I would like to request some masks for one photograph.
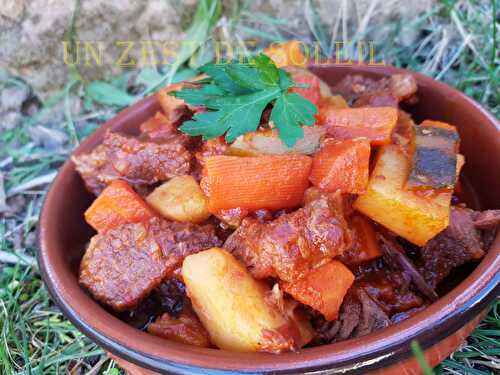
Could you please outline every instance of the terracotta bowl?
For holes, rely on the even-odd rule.
[[[426,357],[434,366],[456,348],[479,322],[492,299],[498,294],[500,277],[500,235],[482,261],[472,272],[464,273],[462,282],[428,308],[405,321],[369,335],[339,343],[304,349],[299,352],[277,355],[258,353],[239,353],[194,347],[168,341],[133,328],[109,313],[93,300],[77,282],[77,269],[86,244],[93,232],[83,219],[83,213],[94,197],[87,192],[71,161],[67,161],[60,170],[47,195],[40,219],[39,236],[40,244],[39,263],[43,278],[53,299],[72,323],[95,342],[114,355],[135,365],[129,364],[131,371],[143,368],[163,373],[218,373],[228,371],[243,373],[335,373],[339,372],[362,373],[383,368],[383,373],[419,373],[408,344],[415,338],[426,351]],[[417,122],[427,119],[441,120],[457,126],[461,136],[461,151],[466,157],[464,176],[469,192],[469,205],[478,208],[500,208],[500,125],[496,119],[467,96],[444,84],[422,75],[412,72],[418,83],[420,100],[417,105],[408,108]],[[110,129],[131,134],[137,133],[139,124],[160,109],[156,100],[150,97],[125,110],[97,130],[74,151],[76,155],[88,152],[102,141],[105,130]],[[309,68],[328,83],[332,85],[347,74],[357,73],[376,78],[409,71],[389,67],[316,65]]]

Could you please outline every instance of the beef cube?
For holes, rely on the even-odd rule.
[[[224,247],[231,252],[248,267],[254,277],[260,279],[270,277],[277,277],[284,281],[292,282],[306,275],[311,268],[326,263],[335,256],[340,254],[351,246],[351,234],[347,226],[343,213],[343,201],[339,194],[321,194],[305,204],[304,208],[280,216],[276,219],[268,222],[262,223],[256,219],[249,217],[244,219],[241,226],[226,240]]]
[[[186,223],[175,223],[155,217],[146,222],[140,223],[126,224],[93,237],[80,265],[80,283],[87,288],[98,301],[110,306],[116,311],[132,310],[143,299],[181,264],[185,256],[203,250],[220,245],[220,241],[215,234],[215,228],[211,225],[198,225]]]
[[[163,280],[169,270],[168,265],[164,258],[162,250],[145,223],[124,224],[103,234],[99,234],[93,237],[80,265],[80,283],[86,287],[97,300],[112,307],[116,311],[121,311],[133,308],[155,287]]]
[[[105,136],[102,144],[95,148],[91,153],[73,157],[72,159],[76,166],[76,170],[80,173],[86,185],[87,189],[97,195],[112,181],[118,179],[124,179],[134,185],[149,185],[164,181],[179,175],[187,174],[190,169],[192,156],[183,143],[183,138],[175,137],[164,142],[157,142],[149,140],[141,140],[108,131]]]
[[[474,211],[466,208],[456,206],[451,208],[450,215],[449,226],[443,231],[429,241],[421,250],[421,264],[420,271],[429,285],[435,287],[450,273],[452,269],[468,262],[481,259],[484,255],[483,245],[479,231],[476,228],[473,219]]]
[[[205,329],[196,315],[191,308],[185,308],[182,312],[179,317],[173,317],[166,313],[162,315],[154,322],[148,326],[148,332],[156,336],[177,342],[202,347],[210,347],[211,345],[208,332]]]

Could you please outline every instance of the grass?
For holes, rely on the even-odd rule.
[[[189,59],[189,54],[183,52],[183,61],[172,69],[165,67],[141,71],[136,81],[142,90],[126,90],[132,71],[110,81],[81,85],[75,72],[60,94],[46,101],[39,111],[23,118],[18,126],[0,130],[0,374],[100,374],[115,375],[121,372],[103,352],[75,329],[52,303],[40,278],[34,259],[36,252],[35,232],[40,208],[48,183],[72,149],[93,130],[116,113],[118,109],[167,81],[175,81],[191,75],[198,62],[213,59],[214,52],[208,43],[196,51],[196,59]],[[390,63],[419,71],[451,84],[474,98],[498,116],[500,111],[498,32],[496,1],[442,1],[410,18],[389,17],[381,20],[383,8],[400,5],[397,0],[373,5],[360,12],[346,0],[340,2],[339,11],[327,21],[321,19],[314,1],[297,2],[304,19],[296,25],[285,18],[276,18],[250,8],[250,1],[242,1],[220,13],[219,2],[207,1],[188,29],[201,47],[211,35],[234,46],[249,38],[257,38],[257,47],[261,47],[272,41],[294,37],[313,43],[319,43],[326,55],[346,31],[352,41],[375,40],[377,56]],[[459,349],[432,371],[437,374],[491,374],[500,372],[500,301],[496,300],[482,323]],[[23,79],[0,72],[0,90],[13,86],[24,87]],[[35,135],[34,129],[42,131],[45,138]],[[419,347],[414,345],[415,354],[419,357]]]

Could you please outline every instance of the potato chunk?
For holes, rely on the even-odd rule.
[[[145,200],[163,216],[168,219],[181,222],[199,223],[207,219],[210,215],[208,208],[208,202],[199,185],[192,176],[184,175],[175,177],[156,188]]]
[[[231,254],[220,248],[212,248],[186,257],[183,264],[182,273],[193,308],[208,331],[212,340],[220,349],[244,352],[254,352],[259,351],[278,352],[296,349],[296,343],[301,342],[300,333],[296,325],[292,323],[273,305],[266,303],[265,296],[270,291],[266,285],[253,279],[245,267],[236,260]]]
[[[388,145],[380,149],[377,161],[369,181],[367,193],[358,197],[354,205],[355,208],[373,220],[383,225],[402,237],[419,246],[423,246],[428,241],[448,226],[451,192],[434,192],[430,191],[425,194],[405,189],[405,186],[410,167],[410,162],[403,152],[395,145]]]

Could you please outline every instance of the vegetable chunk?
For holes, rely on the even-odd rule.
[[[295,83],[305,85],[305,87],[294,87],[290,91],[298,94],[312,102],[315,106],[319,106],[321,101],[322,93],[322,86],[325,93],[325,86],[328,87],[327,85],[320,80],[317,76],[306,69],[292,66],[289,66],[283,69],[289,73]]]
[[[374,226],[372,221],[365,216],[355,212],[349,218],[349,222],[353,239],[353,244],[348,250],[341,254],[340,260],[349,265],[356,265],[365,262],[367,262],[382,256],[382,252],[379,245]]]
[[[304,192],[309,184],[308,179],[311,167],[312,160],[309,156],[291,154],[293,155],[280,155],[249,157],[225,156],[214,156],[205,158],[205,169],[202,185],[209,198],[209,212],[216,213],[223,209],[229,209],[238,207],[250,210],[266,209],[275,210],[283,208],[290,208],[299,206],[303,199]]]
[[[155,216],[155,213],[133,189],[128,183],[122,180],[115,180],[103,191],[87,210],[84,215],[88,224],[101,233],[119,226],[126,223],[134,223],[146,221]]]
[[[372,145],[378,145],[389,144],[391,141],[391,134],[398,120],[398,112],[396,108],[388,107],[372,107],[350,108],[337,108],[330,106],[320,107],[320,112],[318,116],[320,122],[324,124],[327,130],[327,133],[338,139],[349,139],[361,137],[368,138]]]
[[[339,261],[334,260],[316,269],[312,270],[304,278],[294,282],[283,284],[283,289],[297,300],[317,310],[323,314],[327,320],[332,320],[337,319],[339,310],[346,292],[350,288],[354,281],[354,276],[350,270]]]
[[[457,167],[457,156],[459,144],[459,136],[456,128],[448,124],[440,122],[426,120],[420,125],[415,127],[415,140],[412,150],[412,167],[406,185],[407,189],[420,190],[436,189],[439,190],[453,190],[457,179],[456,171]]]
[[[168,219],[183,222],[199,223],[207,219],[210,215],[208,208],[208,201],[196,180],[191,176],[186,175],[175,177],[156,188],[145,200],[163,216]]]
[[[370,142],[366,139],[361,138],[341,141],[327,140],[313,158],[310,180],[313,184],[322,190],[329,192],[333,192],[339,190],[343,193],[354,193],[358,194],[364,192],[368,183],[370,151]]]
[[[229,147],[229,154],[237,156],[256,156],[264,154],[277,155],[293,153],[309,155],[314,153],[319,147],[320,141],[326,132],[323,126],[303,126],[304,137],[297,142],[293,147],[288,147],[280,138],[276,129],[268,129],[246,134],[237,138],[235,142]]]
[[[388,145],[380,149],[376,164],[370,178],[367,193],[358,197],[354,204],[355,208],[375,221],[383,225],[407,240],[421,247],[428,241],[448,226],[451,192],[440,192],[428,191],[424,193],[414,192],[405,188],[406,179],[409,172],[410,162],[401,149],[394,145]]]
[[[301,341],[300,333],[297,327],[292,323],[273,305],[265,303],[265,295],[271,291],[266,285],[253,279],[245,267],[236,260],[231,254],[220,248],[213,248],[185,258],[182,269],[182,275],[195,311],[210,335],[211,341],[221,349],[244,352],[252,352],[259,351],[278,352],[295,349],[296,343]]]

